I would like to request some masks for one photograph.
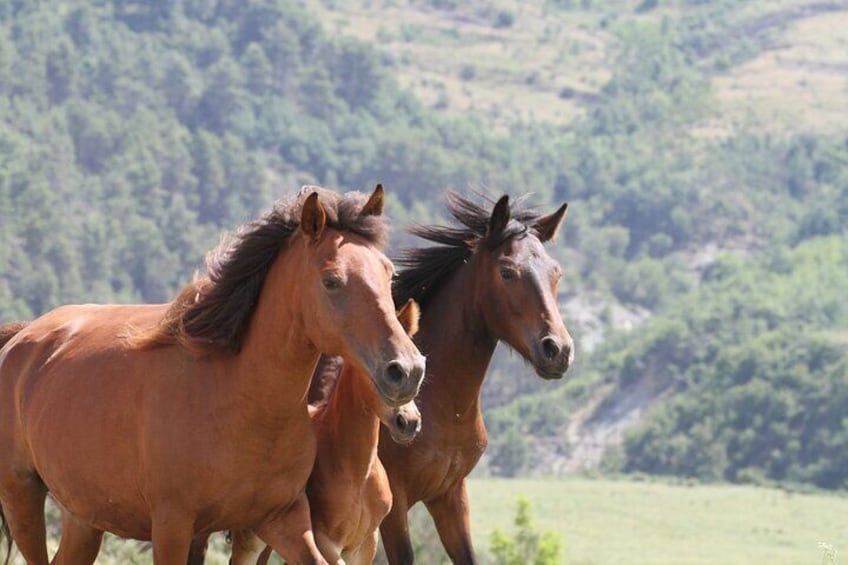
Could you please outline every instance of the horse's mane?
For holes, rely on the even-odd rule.
[[[321,356],[312,377],[308,394],[308,404],[312,413],[322,413],[326,408],[335,391],[344,362],[343,358],[339,356],[321,355]]]
[[[367,199],[367,195],[356,192],[341,194],[318,187],[307,186],[302,189],[297,197],[276,202],[272,209],[260,218],[243,226],[230,236],[223,238],[221,243],[207,255],[205,263],[206,275],[198,276],[181,290],[156,326],[136,332],[130,341],[138,347],[152,347],[177,343],[191,349],[203,351],[220,350],[231,352],[239,351],[257,303],[263,283],[272,263],[299,226],[302,207],[306,197],[313,192],[319,192],[319,201],[325,211],[327,227],[358,234],[382,249],[388,237],[388,224],[382,215],[360,215],[361,211]]]
[[[0,326],[0,349],[9,341],[29,324],[29,322],[20,321],[16,322],[13,322]]]
[[[483,197],[489,207],[485,208],[449,190],[446,196],[446,206],[455,223],[450,226],[416,226],[408,230],[413,234],[438,245],[428,247],[403,249],[396,262],[403,267],[398,273],[393,284],[394,303],[400,306],[412,297],[423,309],[434,294],[459,267],[479,248],[493,249],[507,240],[531,230],[533,222],[541,216],[538,212],[522,207],[525,197],[519,198],[510,204],[510,220],[499,233],[487,233],[494,201],[487,197]]]

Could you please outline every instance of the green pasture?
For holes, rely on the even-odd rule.
[[[698,485],[692,486],[628,480],[570,478],[545,480],[503,479],[475,479],[470,482],[473,530],[478,548],[488,547],[490,533],[495,527],[510,532],[518,497],[523,496],[530,501],[536,528],[541,531],[553,530],[561,537],[568,565],[610,564],[645,565],[746,564],[793,565],[822,563],[824,554],[819,542],[833,546],[838,551],[836,563],[842,562],[839,555],[848,545],[848,497],[835,494],[801,494],[770,488],[724,485]]]

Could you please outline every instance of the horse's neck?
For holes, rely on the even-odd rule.
[[[428,382],[421,391],[430,410],[436,409],[444,413],[444,417],[463,419],[475,417],[480,411],[480,393],[487,369],[498,341],[485,327],[482,314],[476,310],[471,283],[471,264],[462,268],[431,300],[423,310],[415,342],[427,357]]]
[[[234,391],[239,397],[251,402],[257,415],[261,416],[265,410],[268,416],[278,418],[293,406],[301,405],[305,407],[307,393],[311,378],[318,361],[319,353],[306,337],[305,318],[300,305],[296,277],[292,275],[293,268],[287,268],[279,258],[268,274],[237,360],[238,388]]]
[[[326,406],[316,418],[316,428],[321,452],[332,459],[329,468],[335,469],[342,464],[348,477],[355,484],[365,480],[376,459],[380,425],[371,391],[362,391],[360,375],[354,374],[355,369],[346,364],[338,377],[338,381]],[[317,466],[325,462],[320,454]]]

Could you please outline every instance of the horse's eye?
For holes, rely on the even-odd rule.
[[[322,281],[322,285],[326,291],[331,291],[338,290],[342,285],[342,281],[338,277],[334,276],[325,277]]]
[[[515,269],[509,268],[500,268],[500,274],[503,279],[507,281],[513,280],[518,278],[518,273]]]

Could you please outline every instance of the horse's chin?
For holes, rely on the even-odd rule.
[[[390,434],[394,442],[400,445],[408,445],[412,443],[417,436],[417,432],[413,434],[405,434],[394,429],[390,429]]]
[[[553,371],[538,367],[534,367],[536,374],[541,378],[545,380],[559,380],[563,378],[565,374],[567,369],[561,370],[553,370]]]
[[[552,361],[540,357],[539,355],[529,361],[537,376],[545,380],[561,380],[565,375],[569,368],[571,363],[569,358]]]

